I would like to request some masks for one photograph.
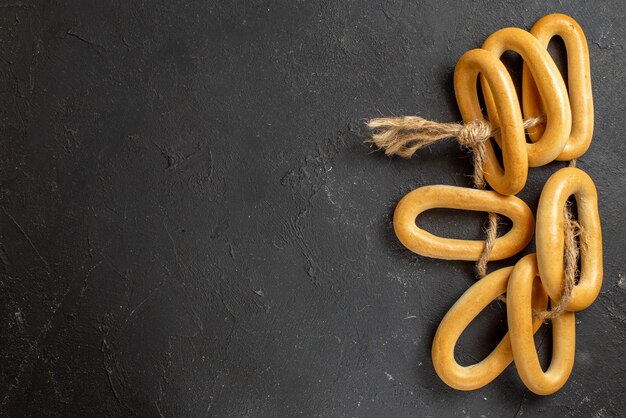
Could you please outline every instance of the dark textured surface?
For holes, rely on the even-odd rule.
[[[75,1],[1,2],[0,7],[1,200],[0,409],[2,416],[475,416],[625,416],[626,292],[624,207],[626,203],[624,122],[626,9],[623,2],[414,2],[116,1]],[[473,281],[471,263],[425,259],[403,250],[392,232],[390,218],[395,204],[408,190],[427,184],[469,185],[470,159],[454,143],[438,144],[409,161],[389,159],[363,145],[363,118],[392,114],[416,114],[441,120],[459,120],[451,84],[454,63],[466,50],[478,47],[491,32],[510,25],[527,29],[540,17],[555,10],[571,14],[584,28],[590,45],[596,114],[595,140],[578,165],[595,179],[599,191],[605,250],[605,281],[600,298],[577,318],[577,357],[574,372],[564,389],[550,397],[537,397],[525,390],[512,365],[487,388],[465,393],[451,390],[436,377],[429,357],[433,335],[444,313]],[[489,353],[506,330],[503,308],[493,304],[462,337],[458,355],[466,364]],[[431,230],[443,234],[479,238],[482,215],[440,211],[421,220]],[[543,182],[561,163],[533,170],[523,196],[534,209]],[[549,354],[549,331],[537,335],[542,352]]]

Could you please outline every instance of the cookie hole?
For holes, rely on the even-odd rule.
[[[441,237],[468,240],[483,240],[485,236],[484,229],[487,225],[487,212],[444,208],[435,208],[422,212],[416,219],[416,225],[434,235]],[[512,229],[512,221],[503,215],[499,215],[500,220],[498,230],[498,236],[502,236]]]

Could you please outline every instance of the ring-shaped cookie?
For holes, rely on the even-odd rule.
[[[591,178],[580,169],[569,167],[559,170],[550,177],[542,190],[537,211],[536,230],[536,243],[538,267],[542,282],[552,300],[560,300],[564,271],[563,259],[564,249],[564,218],[563,209],[569,197],[573,195],[576,199],[579,221],[581,228],[579,239],[580,245],[580,278],[578,284],[573,287],[571,298],[566,308],[570,311],[577,311],[587,308],[597,297],[601,288],[603,277],[601,225],[598,212],[597,191]]]
[[[505,196],[495,192],[445,185],[434,185],[422,187],[412,191],[403,197],[396,207],[393,220],[394,230],[401,243],[411,251],[424,256],[442,259],[475,261],[479,259],[485,244],[484,240],[466,240],[438,237],[416,226],[416,218],[424,211],[435,208],[445,208],[499,213],[511,219],[513,223],[511,230],[496,239],[489,255],[489,260],[499,260],[513,256],[523,249],[530,241],[533,235],[534,218],[531,210],[522,200],[514,196]]]
[[[490,140],[487,141],[487,153],[484,166],[485,178],[494,190],[505,195],[512,195],[518,193],[525,185],[528,173],[528,159],[526,142],[521,110],[513,82],[506,67],[494,54],[482,49],[474,49],[465,53],[457,62],[454,73],[454,83],[456,99],[464,122],[468,123],[475,120],[484,120],[483,114],[479,101],[477,87],[477,79],[480,73],[493,92],[492,105],[503,122],[499,125],[501,134],[506,140],[502,142],[502,150],[503,168],[499,163]]]
[[[564,385],[569,377],[573,368],[575,353],[575,316],[573,312],[565,311],[552,320],[552,332],[553,344],[551,361],[548,370],[544,372],[539,361],[533,336],[534,332],[534,321],[531,300],[533,289],[533,284],[538,274],[535,254],[530,254],[519,261],[515,266],[509,278],[507,289],[507,319],[512,350],[515,364],[521,379],[530,391],[540,395],[546,395],[554,393]]]
[[[461,366],[455,359],[454,350],[458,340],[463,332],[487,305],[507,290],[508,279],[513,267],[506,267],[493,272],[478,281],[467,290],[450,309],[446,314],[440,324],[435,335],[432,350],[432,357],[435,370],[439,377],[448,385],[458,390],[473,390],[485,386],[497,377],[513,360],[513,356],[510,339],[507,333],[493,351],[486,357],[478,363],[467,366]],[[532,297],[533,309],[540,310],[547,309],[548,297],[538,279]],[[533,324],[533,333],[539,329],[542,323],[539,319],[534,319]]]
[[[540,19],[533,27],[530,32],[547,49],[549,43],[553,37],[558,36],[564,41],[567,57],[567,74],[568,94],[572,115],[572,125],[570,135],[565,147],[556,159],[565,161],[577,158],[584,154],[589,147],[592,139],[594,126],[594,115],[589,54],[588,45],[583,30],[575,20],[568,16],[561,14],[551,14]],[[532,75],[526,63],[524,63],[522,87],[524,116],[528,118],[541,115],[545,112],[542,100]],[[543,133],[543,126],[539,125],[528,131],[532,142],[539,140]]]
[[[546,49],[539,40],[529,33],[519,28],[505,28],[493,33],[484,43],[482,48],[491,52],[499,58],[505,51],[512,51],[518,53],[522,58],[529,72],[533,75],[543,104],[546,121],[544,130],[541,136],[537,138],[535,143],[527,143],[528,166],[533,167],[542,166],[555,160],[561,153],[566,145],[570,134],[572,123],[572,117],[567,90],[560,71]],[[496,95],[489,80],[481,79],[481,83],[488,115],[493,126],[501,128],[508,122],[500,113],[495,103]],[[499,144],[505,144],[509,139],[503,130],[499,135]],[[489,148],[489,159],[495,158],[494,150]]]

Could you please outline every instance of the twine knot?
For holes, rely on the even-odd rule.
[[[466,124],[454,123],[444,123],[432,121],[416,116],[402,116],[404,117],[379,118],[368,121],[367,125],[374,132],[370,141],[389,156],[396,155],[409,159],[417,150],[434,142],[455,137],[461,145],[472,148],[479,144],[484,142],[492,136],[493,130],[489,122],[482,120],[475,120]]]
[[[460,126],[455,136],[461,145],[470,148],[474,148],[489,139],[494,134],[490,123],[483,120],[473,120],[466,124]]]

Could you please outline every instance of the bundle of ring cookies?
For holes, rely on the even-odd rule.
[[[394,213],[393,224],[397,237],[406,248],[420,255],[442,259],[476,261],[479,280],[465,292],[444,317],[436,333],[432,349],[434,368],[445,384],[460,390],[473,390],[489,384],[513,361],[523,383],[534,393],[544,395],[554,393],[565,384],[573,368],[575,353],[575,313],[589,307],[599,294],[603,276],[601,231],[596,189],[592,180],[585,172],[575,167],[575,162],[589,147],[593,132],[593,108],[588,47],[583,31],[576,21],[562,14],[551,14],[540,19],[529,32],[516,28],[501,29],[490,36],[479,49],[470,50],[459,59],[454,71],[454,89],[464,124],[432,122],[415,116],[372,119],[368,124],[373,132],[371,142],[390,155],[410,157],[421,147],[446,138],[453,138],[473,152],[475,188],[440,185],[425,186],[412,191],[400,200]],[[496,299],[506,302],[508,332],[494,350],[483,360],[470,366],[462,366],[455,360],[454,349],[461,334],[484,308]],[[417,226],[416,217],[433,207],[489,212],[486,240],[466,240],[438,237]],[[548,179],[541,193],[535,219],[531,210],[516,194],[524,188],[529,168],[542,166],[555,161],[568,161],[568,166],[557,171]],[[532,335],[548,320],[552,325],[553,351],[549,367],[544,371],[540,364]],[[523,59],[521,106],[511,75],[500,58],[507,51],[517,52]],[[567,55],[567,84],[547,49],[554,36],[562,37]],[[486,262],[514,257],[529,244],[534,234],[537,253],[524,256],[513,266],[486,273]],[[498,215],[507,216],[512,222],[511,230],[498,237]],[[577,217],[568,203],[572,196],[576,203]],[[481,108],[478,85],[482,91],[486,116]]]

